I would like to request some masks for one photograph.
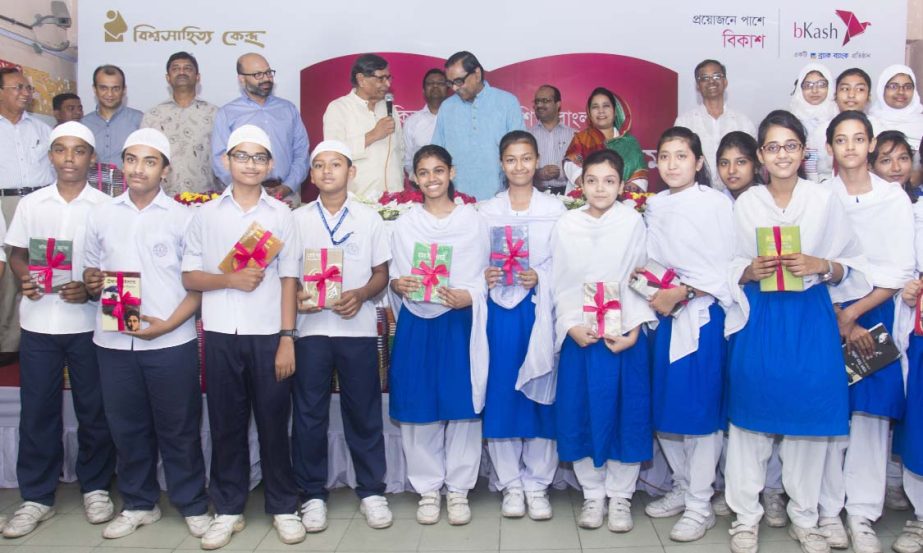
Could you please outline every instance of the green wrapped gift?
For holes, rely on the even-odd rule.
[[[757,248],[759,256],[776,256],[801,253],[800,227],[796,226],[757,227]],[[760,291],[765,292],[790,291],[804,291],[804,278],[793,275],[788,269],[779,264],[775,273],[768,277],[760,280]]]
[[[422,286],[407,297],[412,301],[434,303],[444,303],[435,290],[439,287],[448,287],[452,256],[452,246],[434,243],[428,244],[416,242],[413,248],[411,275],[419,278]]]

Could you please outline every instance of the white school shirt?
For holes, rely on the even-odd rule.
[[[305,249],[338,248],[343,250],[342,287],[343,292],[364,287],[372,276],[372,267],[388,262],[391,258],[389,235],[380,216],[376,210],[354,201],[349,197],[338,213],[330,214],[322,205],[319,199],[295,210],[293,214],[295,227],[301,243],[301,248],[298,253],[298,265],[303,276],[303,255]],[[376,309],[372,302],[366,300],[353,318],[345,319],[328,308],[316,313],[299,313],[297,319],[298,337],[317,335],[343,337],[374,337],[378,336]],[[318,211],[318,205],[322,209],[328,225],[332,231],[342,218],[342,222],[333,237],[339,240],[351,233],[346,241],[335,246]]]
[[[251,223],[256,222],[284,242],[280,254],[264,270],[264,278],[258,287],[250,292],[233,289],[223,289],[204,292],[202,302],[202,320],[205,331],[246,335],[274,335],[281,330],[281,277],[300,278],[301,270],[298,266],[298,252],[300,247],[291,212],[287,205],[271,197],[263,189],[256,205],[247,212],[232,198],[233,184],[217,198],[197,208],[188,231],[182,265],[182,272],[199,271],[220,275],[219,264],[243,235]]]
[[[5,239],[7,246],[28,249],[30,238],[65,240],[72,240],[72,279],[80,282],[84,268],[84,238],[89,212],[97,205],[108,200],[109,196],[87,185],[74,200],[68,203],[59,194],[56,181],[53,185],[42,188],[22,198],[18,205]],[[89,332],[93,330],[97,303],[91,302],[76,304],[66,302],[55,293],[50,293],[35,301],[23,298],[20,304],[20,326],[27,331],[56,335]]]
[[[407,175],[413,175],[413,158],[417,151],[424,146],[431,144],[436,125],[437,115],[429,110],[428,106],[424,105],[422,109],[411,114],[403,123],[403,131],[404,153],[403,161],[404,169]]]
[[[716,156],[719,143],[723,136],[732,131],[743,131],[756,138],[756,128],[753,122],[745,115],[730,108],[725,104],[722,114],[716,119],[709,114],[704,104],[700,104],[691,110],[678,116],[675,122],[675,126],[681,126],[691,129],[700,137],[703,151],[710,174],[712,186],[718,190],[723,190],[725,187],[717,171]]]
[[[187,292],[183,286],[181,267],[186,239],[186,233],[193,215],[192,209],[173,200],[161,190],[150,205],[139,211],[127,192],[98,206],[90,213],[86,229],[85,265],[105,271],[139,272],[141,276],[141,314],[164,320],[169,318],[186,296]],[[194,317],[189,318],[173,331],[152,340],[136,339],[126,334],[102,330],[102,313],[97,310],[94,343],[108,349],[142,351],[162,349],[182,345],[196,338]]]

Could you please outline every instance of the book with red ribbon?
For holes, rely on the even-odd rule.
[[[490,266],[501,268],[504,274],[499,283],[504,286],[511,286],[516,285],[516,273],[530,269],[529,256],[528,225],[507,225],[502,227],[490,227],[490,233],[491,247]]]
[[[642,270],[638,271],[629,282],[629,288],[636,292],[648,301],[652,300],[657,291],[675,288],[681,284],[678,274],[671,268],[664,267],[655,261],[649,260]],[[686,300],[676,304],[670,315],[674,317],[682,311],[685,306]]]
[[[606,336],[613,337],[622,335],[621,322],[621,309],[619,287],[619,282],[592,282],[584,284],[584,297],[583,304],[584,322],[589,327],[600,337]]]
[[[434,243],[428,244],[416,242],[413,249],[411,275],[417,277],[423,285],[407,297],[412,301],[432,303],[444,303],[435,290],[440,287],[448,287],[452,260],[452,246]]]
[[[304,300],[303,305],[307,307],[331,308],[340,298],[342,294],[343,270],[343,250],[338,248],[321,248],[319,249],[306,249],[304,253],[304,274],[303,278],[305,290],[309,295],[308,299]]]
[[[264,269],[274,260],[281,250],[284,244],[280,239],[265,229],[257,222],[253,222],[217,267],[224,273],[233,273],[248,267]]]
[[[29,260],[28,269],[32,279],[35,283],[45,294],[57,292],[65,285],[72,281],[72,254],[73,248],[72,241],[66,240],[58,240],[54,238],[29,238]]]
[[[102,331],[134,331],[141,330],[141,275],[137,272],[127,272],[105,271],[100,301],[102,310]]]
[[[775,257],[783,255],[801,253],[800,227],[796,226],[774,226],[756,228],[757,236],[757,250],[759,256],[766,256]],[[804,291],[804,278],[793,275],[790,270],[780,264],[772,275],[760,281],[760,291],[765,292],[790,291]]]
[[[845,344],[842,346],[847,376],[848,384],[852,385],[871,375],[899,359],[901,354],[887,330],[881,322],[868,330],[873,340],[875,348],[871,355],[867,357]]]

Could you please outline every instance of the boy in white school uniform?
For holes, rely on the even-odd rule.
[[[360,509],[371,528],[386,528],[392,524],[392,515],[384,495],[386,465],[383,432],[381,386],[378,370],[376,310],[372,300],[388,283],[388,262],[391,257],[388,236],[380,216],[375,210],[352,200],[347,193],[347,184],[356,174],[348,147],[340,141],[326,140],[317,145],[310,157],[311,178],[319,190],[319,199],[294,211],[295,224],[303,249],[341,250],[343,263],[340,270],[328,269],[317,275],[305,275],[304,291],[299,293],[298,339],[295,346],[297,371],[295,377],[293,428],[293,452],[296,480],[303,496],[302,521],[309,533],[326,529],[329,406],[333,370],[338,373],[344,431],[356,474],[356,492],[361,500]],[[343,293],[335,302],[325,298],[325,307],[305,307],[301,301],[309,298],[309,290],[328,289],[338,280],[341,284]]]
[[[22,334],[20,358],[20,393],[21,403],[17,476],[23,503],[3,530],[4,537],[15,538],[30,534],[38,524],[54,516],[55,492],[64,462],[62,403],[63,369],[67,362],[78,424],[78,451],[76,468],[88,521],[97,524],[111,520],[115,511],[108,491],[115,467],[115,450],[105,416],[95,347],[92,340],[96,309],[96,303],[89,303],[85,284],[80,281],[84,260],[84,236],[87,219],[92,208],[108,199],[106,195],[86,185],[89,166],[95,162],[95,142],[91,130],[77,122],[66,122],[51,132],[49,156],[57,176],[56,183],[25,196],[18,205],[4,242],[13,249],[8,263],[24,295],[19,309]],[[30,239],[41,239],[49,250],[42,268],[29,264]],[[70,268],[72,280],[55,293],[51,291],[51,274]],[[48,282],[39,284],[29,270],[44,270]],[[65,256],[58,255],[68,241],[72,249],[69,267]]]
[[[205,332],[205,354],[208,415],[213,445],[209,489],[216,515],[202,539],[202,549],[216,549],[228,544],[233,534],[245,528],[243,513],[249,491],[250,460],[248,442],[248,426],[252,409],[258,430],[266,512],[272,515],[280,541],[289,545],[305,540],[305,530],[297,513],[298,501],[290,453],[289,424],[295,358],[294,349],[297,281],[301,272],[297,262],[300,247],[289,207],[266,193],[261,184],[272,169],[272,145],[265,131],[254,125],[243,125],[230,134],[223,162],[231,175],[231,183],[220,197],[198,208],[189,229],[183,263],[183,284],[187,289],[202,291],[202,319]],[[250,250],[238,242],[253,222],[284,243],[278,256],[267,263],[259,253],[260,241]],[[222,273],[218,265],[230,251],[247,252],[244,258],[254,260],[259,267],[246,266],[236,272]]]
[[[181,268],[186,232],[194,212],[166,195],[160,187],[170,169],[170,143],[164,133],[147,127],[129,134],[121,154],[128,191],[92,210],[87,224],[84,281],[91,297],[98,297],[104,286],[104,271],[119,273],[135,272],[140,274],[140,319],[146,324],[138,331],[115,332],[103,330],[101,311],[97,314],[95,335],[105,409],[118,454],[118,488],[123,500],[122,512],[103,530],[103,538],[121,538],[134,532],[139,526],[154,523],[162,517],[158,504],[161,492],[157,477],[158,453],[162,459],[169,498],[184,517],[192,536],[202,537],[210,523],[200,436],[201,400],[194,315],[201,302],[201,293],[183,288]]]

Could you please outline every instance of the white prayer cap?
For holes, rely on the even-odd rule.
[[[318,144],[311,153],[309,162],[313,162],[314,158],[320,153],[325,152],[335,152],[341,154],[351,161],[352,161],[352,157],[351,152],[347,145],[340,141],[336,140],[324,140]]]
[[[234,130],[229,137],[226,149],[229,152],[238,145],[244,143],[251,143],[259,145],[263,147],[272,155],[272,151],[270,139],[266,132],[258,126],[248,124],[240,127]]]
[[[161,131],[151,128],[141,128],[131,133],[127,138],[122,149],[123,151],[129,147],[138,145],[151,147],[164,155],[169,162],[171,155],[171,150],[169,140]]]
[[[60,137],[67,136],[75,137],[81,139],[95,149],[95,139],[92,131],[83,124],[76,121],[69,121],[56,126],[51,132],[49,142],[50,144]]]

